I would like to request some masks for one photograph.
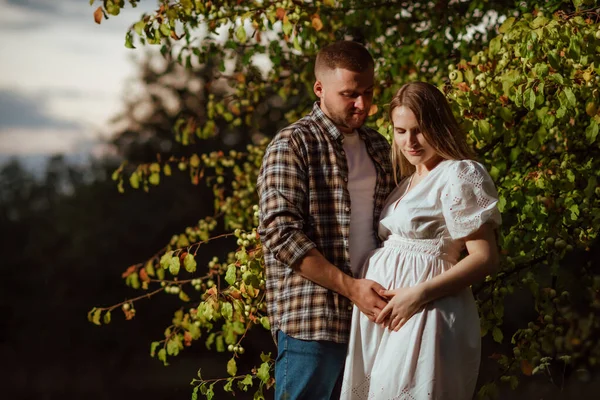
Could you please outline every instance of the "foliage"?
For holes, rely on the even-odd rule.
[[[173,166],[188,172],[195,185],[204,177],[215,195],[214,214],[176,236],[153,257],[128,269],[123,275],[129,285],[147,292],[139,297],[110,307],[92,309],[89,318],[99,325],[109,312],[121,307],[129,319],[135,314],[135,301],[162,292],[177,295],[192,308],[177,311],[164,339],[153,343],[151,354],[165,362],[206,333],[205,346],[233,353],[226,369],[232,377],[223,379],[225,391],[246,390],[256,381],[259,387],[255,398],[262,398],[262,386],[271,387],[271,358],[265,354],[259,367],[246,374],[237,374],[236,362],[244,351],[242,341],[251,327],[269,324],[265,313],[262,251],[256,233],[256,176],[270,131],[265,131],[257,115],[291,101],[295,105],[284,112],[289,122],[304,114],[311,105],[308,96],[312,89],[312,61],[319,47],[336,39],[351,38],[365,42],[377,62],[375,102],[371,120],[383,135],[391,133],[384,106],[402,82],[419,79],[436,83],[443,89],[478,154],[497,183],[504,222],[499,239],[503,257],[501,271],[474,288],[482,319],[482,335],[491,335],[496,342],[505,344],[493,356],[499,364],[498,380],[515,389],[522,375],[545,374],[556,383],[574,370],[581,376],[598,365],[600,346],[593,339],[600,331],[600,275],[596,258],[600,209],[598,128],[600,26],[597,1],[468,2],[452,1],[409,2],[395,1],[202,1],[158,1],[157,12],[144,16],[126,33],[126,45],[157,44],[166,58],[172,55],[189,70],[218,59],[213,79],[202,87],[209,93],[203,104],[203,121],[199,124],[192,115],[174,124],[174,136],[183,144],[219,134],[213,127],[222,124],[249,130],[255,143],[245,150],[171,157],[140,166],[131,174],[121,167],[112,175],[122,189],[127,180],[133,188],[157,185]],[[212,233],[219,223],[237,238],[238,247],[223,260],[213,259],[206,275],[196,276],[194,257],[205,242],[218,238]],[[505,326],[504,305],[515,297],[526,298],[531,321],[512,329]],[[199,392],[211,399],[215,382],[198,377],[194,384],[193,399]],[[126,2],[106,0],[98,9],[100,13],[116,15]],[[499,391],[496,380],[479,387],[480,398],[493,397]],[[226,95],[211,98],[211,91],[226,87]]]

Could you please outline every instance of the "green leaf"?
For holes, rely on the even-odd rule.
[[[500,51],[502,44],[502,35],[500,35],[495,37],[490,41],[489,48],[489,55],[490,57],[494,57]]]
[[[494,326],[492,333],[494,341],[499,342],[497,343],[502,343],[503,338],[503,334],[500,328],[496,326],[495,328]]]
[[[283,33],[287,36],[289,36],[291,34],[293,27],[293,25],[288,21],[284,23],[282,27]]]
[[[173,251],[169,251],[164,254],[163,255],[160,260],[159,263],[162,268],[165,269],[169,268],[171,262],[172,254],[173,256]]]
[[[104,324],[109,324],[111,321],[111,313],[112,312],[108,311],[104,314],[103,320]]]
[[[93,313],[92,322],[97,325],[101,325],[101,324],[100,320],[102,311],[101,309],[98,309]]]
[[[498,31],[503,34],[507,32],[513,25],[516,19],[515,17],[509,17],[511,18],[507,18],[499,28]]]
[[[503,212],[507,202],[505,197],[500,197],[498,203],[498,209],[501,213]]]
[[[263,362],[257,371],[257,376],[263,383],[267,383],[270,377],[270,366],[268,362]]]
[[[262,316],[260,320],[261,324],[265,329],[270,330],[270,322],[268,317],[266,316]]]
[[[144,28],[146,27],[146,24],[143,20],[138,22],[133,27],[135,32],[140,36],[142,36]]]
[[[179,299],[183,301],[184,302],[189,302],[190,300],[189,296],[182,290],[181,289],[178,295]]]
[[[160,181],[160,174],[158,173],[152,173],[149,177],[148,179],[149,183],[155,186],[159,185]]]
[[[205,395],[207,399],[208,400],[212,400],[212,399],[214,396],[214,383],[212,383],[207,389]]]
[[[156,350],[160,344],[161,343],[156,341],[151,343],[150,353],[151,357],[154,357],[155,355]]]
[[[575,221],[576,220],[578,219],[580,212],[579,207],[577,204],[573,204],[569,209],[571,212],[571,219]]]
[[[589,125],[588,126],[585,131],[586,137],[586,138],[591,145],[595,142],[599,132],[599,125],[593,120],[591,120]]]
[[[127,32],[126,34],[125,43],[125,47],[131,49],[135,49],[135,47],[133,44],[133,37],[131,32]]]
[[[192,273],[196,271],[197,264],[194,257],[191,253],[187,253],[185,257],[184,258],[184,266],[186,271],[190,273]]]
[[[139,180],[140,178],[138,172],[134,172],[130,175],[129,180],[130,186],[135,189],[138,189],[140,185],[139,186],[140,180]]]
[[[564,83],[564,80],[561,74],[559,73],[554,73],[548,76],[553,81],[561,85],[565,84]]]
[[[159,27],[161,34],[165,36],[165,37],[169,37],[171,33],[171,29],[168,24],[164,23],[161,23]]]
[[[293,39],[293,46],[295,50],[301,51],[302,49],[299,42],[298,35],[295,35]]]
[[[252,376],[253,375],[247,374],[242,381],[239,382],[238,385],[242,390],[247,391],[247,387],[253,385],[253,381]]]
[[[490,125],[488,121],[486,120],[479,120],[477,124],[480,132],[481,137],[485,140],[488,141],[491,139],[490,134]]]
[[[175,256],[170,259],[169,266],[169,272],[174,276],[178,274],[180,269],[180,262],[179,257]]]
[[[565,89],[564,87],[564,92],[568,101],[570,105],[574,108],[577,106],[577,101],[575,96],[571,88],[567,87]]]
[[[237,373],[237,365],[235,359],[235,357],[233,357],[228,361],[227,366],[227,373],[232,376],[235,376]]]
[[[234,284],[237,278],[237,269],[235,265],[236,264],[230,264],[228,267],[225,278],[226,282],[232,285]]]
[[[558,53],[555,51],[549,51],[547,55],[549,63],[553,68],[557,70],[560,69],[560,59]],[[551,74],[550,77],[551,78],[555,75],[559,75],[560,77],[560,74]]]
[[[224,343],[223,338],[222,336],[217,336],[216,339],[216,350],[219,352],[223,352],[225,351],[225,347]]]
[[[506,122],[511,122],[513,119],[512,111],[507,107],[501,107],[500,110],[500,117]]]
[[[536,94],[532,87],[529,92],[529,100],[528,98],[529,103],[528,103],[530,111],[535,109],[536,98]]]
[[[180,348],[179,343],[176,339],[172,339],[167,342],[167,353],[170,355],[176,356],[179,354]]]
[[[216,334],[214,332],[210,334],[205,342],[205,346],[206,346],[208,350],[210,350],[212,345],[215,341],[215,338]]]
[[[163,363],[166,367],[168,365],[167,360],[167,352],[165,348],[162,348],[158,353],[158,359],[163,362]]]
[[[242,23],[237,29],[235,33],[235,35],[239,42],[244,43],[246,42],[247,38],[247,36],[245,28]]]
[[[227,321],[231,321],[233,316],[233,307],[231,303],[227,302],[221,304],[221,313],[225,320]]]
[[[548,19],[546,17],[542,16],[538,16],[532,21],[531,26],[532,29],[536,29],[539,28],[544,25],[548,22]]]

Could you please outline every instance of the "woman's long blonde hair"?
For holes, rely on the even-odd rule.
[[[460,128],[453,114],[446,98],[435,86],[424,82],[412,82],[403,85],[391,100],[389,110],[389,116],[391,121],[394,109],[401,106],[405,106],[413,112],[418,122],[420,130],[429,144],[433,147],[437,154],[444,159],[458,160],[475,159],[473,151],[467,144],[466,135]],[[414,173],[415,167],[404,156],[393,140],[392,145],[392,160],[394,177],[398,184],[398,167],[400,174],[401,179]]]

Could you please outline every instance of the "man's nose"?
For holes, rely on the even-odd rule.
[[[364,97],[362,95],[357,97],[355,102],[354,105],[355,108],[363,110],[365,105]]]

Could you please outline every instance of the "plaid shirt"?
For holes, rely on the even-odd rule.
[[[310,249],[317,248],[326,259],[345,273],[351,275],[349,251],[348,247],[349,239],[351,203],[348,188],[348,168],[343,145],[343,135],[320,109],[316,102],[311,113],[278,133],[267,148],[257,182],[260,208],[259,230],[264,252],[267,287],[266,295],[272,333],[275,339],[278,329],[295,338],[305,340],[325,340],[341,343],[347,343],[349,336],[352,307],[350,300],[302,277],[291,267],[300,261]],[[374,164],[377,174],[374,196],[373,223],[373,235],[378,239],[376,233],[381,211],[393,184],[390,159],[390,147],[388,141],[374,130],[364,127],[357,130]]]

